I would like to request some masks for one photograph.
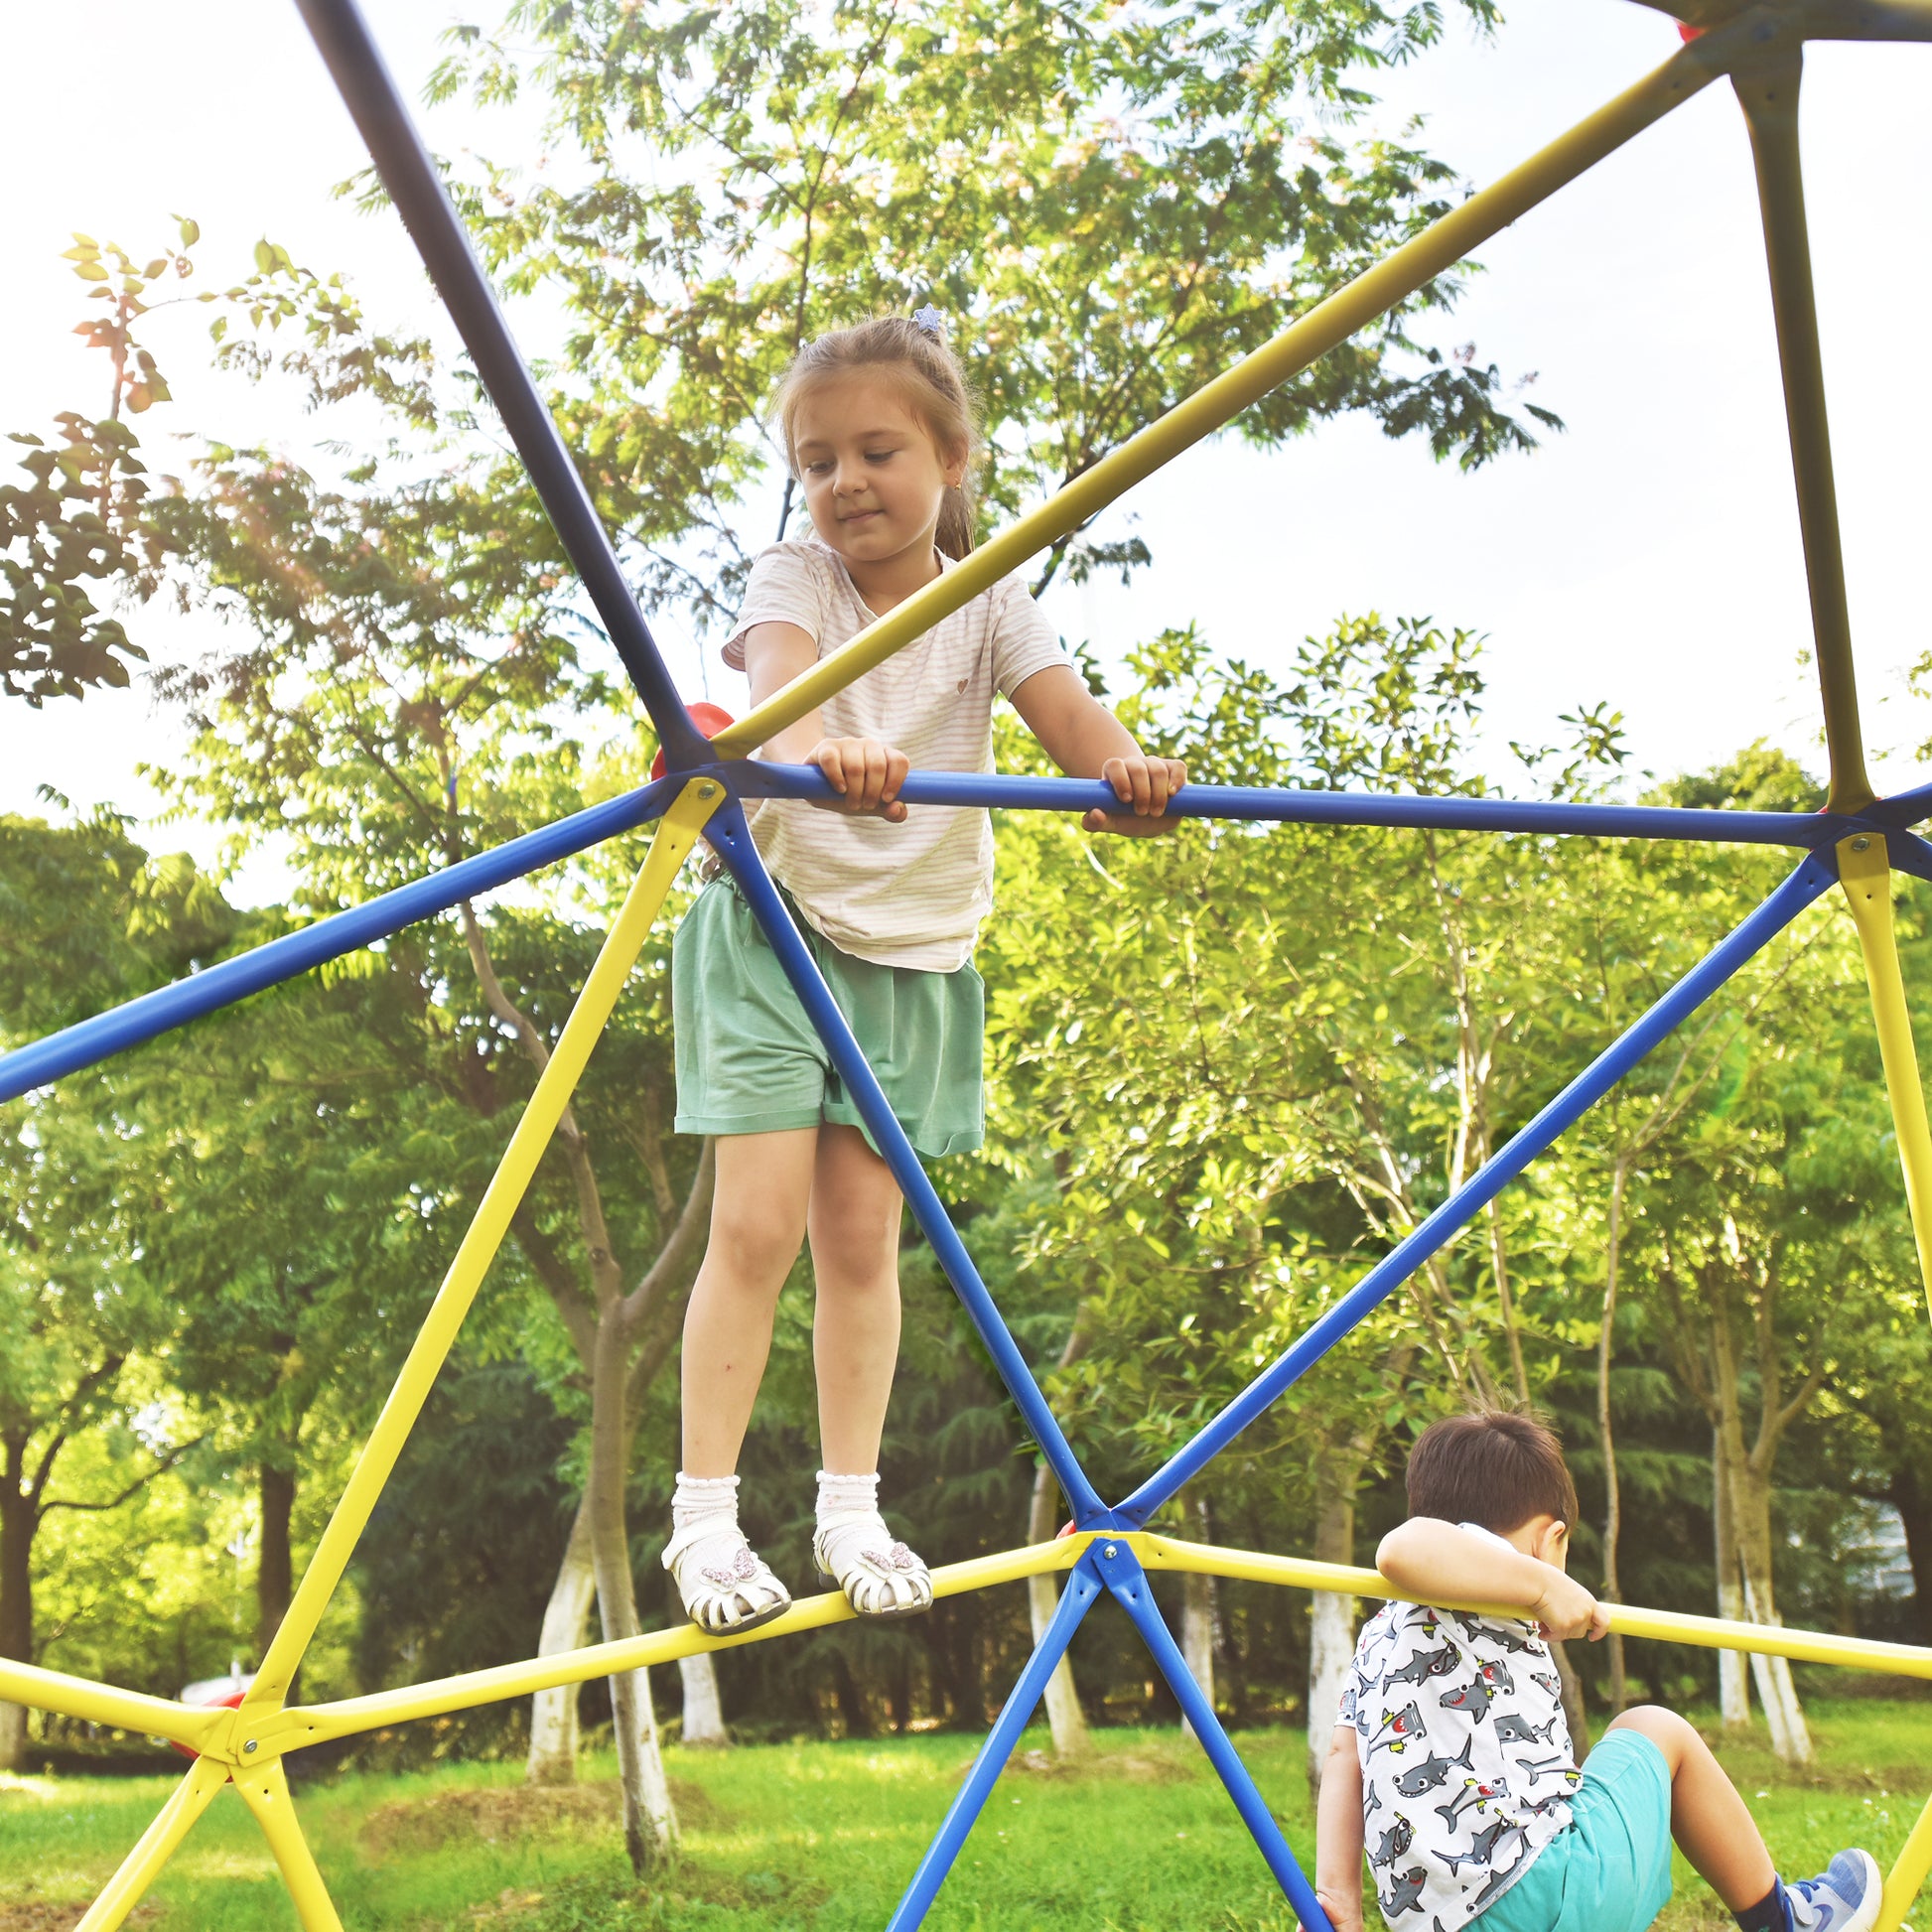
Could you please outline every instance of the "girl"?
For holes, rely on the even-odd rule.
[[[682,1349],[683,1455],[665,1561],[691,1619],[713,1634],[751,1629],[788,1608],[787,1589],[750,1547],[738,1524],[736,1462],[767,1355],[777,1295],[808,1232],[817,1290],[813,1333],[821,1442],[814,1558],[862,1616],[921,1612],[932,1602],[927,1567],[888,1530],[878,1508],[877,1460],[898,1344],[899,1192],[745,902],[723,877],[702,891],[674,938],[677,1131],[716,1136],[717,1175],[708,1249],[689,1303]],[[983,987],[969,956],[992,897],[993,836],[986,811],[934,808],[910,816],[897,795],[909,766],[990,771],[993,694],[1004,692],[1063,772],[1106,779],[1126,809],[1086,815],[1087,829],[1148,834],[1172,829],[1164,809],[1186,775],[1180,763],[1149,758],[1088,689],[1020,580],[1009,577],[762,747],[764,757],[819,766],[840,798],[822,812],[797,801],[765,801],[754,820],[754,836],[912,1146],[928,1160],[976,1148],[982,1139]],[[813,535],[771,546],[756,562],[726,663],[748,671],[756,705],[937,577],[973,543],[969,478],[979,438],[965,382],[933,309],[834,332],[801,350],[780,388],[775,415]]]

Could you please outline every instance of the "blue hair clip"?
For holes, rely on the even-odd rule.
[[[915,311],[911,318],[915,327],[934,340],[944,340],[944,318],[942,312],[929,303]]]

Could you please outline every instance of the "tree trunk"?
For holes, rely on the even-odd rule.
[[[1889,1497],[1899,1516],[1914,1584],[1914,1603],[1918,1640],[1924,1644],[1932,1630],[1932,1503],[1913,1468],[1906,1465],[1893,1473],[1889,1483]]]
[[[288,1609],[293,1590],[292,1518],[298,1481],[293,1466],[283,1470],[264,1460],[259,1468],[259,1492],[261,1532],[256,1585],[258,1657],[266,1653]]]
[[[1311,1793],[1316,1793],[1355,1640],[1356,1598],[1318,1591],[1312,1596],[1309,1688],[1307,1708],[1307,1774]],[[1314,1556],[1317,1561],[1346,1566],[1354,1563],[1355,1473],[1359,1466],[1351,1457],[1348,1475],[1340,1475],[1324,1457],[1317,1465]]]
[[[27,1446],[25,1436],[7,1436],[4,1468],[0,1468],[0,1656],[25,1665],[33,1663],[34,1635],[31,1559],[33,1542],[38,1525],[38,1511],[26,1490],[24,1465]],[[28,1713],[24,1707],[0,1701],[0,1772],[19,1771],[25,1761]]]
[[[732,1741],[724,1719],[713,1652],[702,1652],[680,1659],[678,1664],[683,1697],[682,1741],[687,1747],[728,1748]]]
[[[1611,1603],[1621,1602],[1618,1557],[1621,1515],[1620,1492],[1612,1418],[1610,1371],[1613,1352],[1614,1321],[1619,1286],[1621,1220],[1626,1176],[1625,1161],[1620,1153],[1613,1166],[1607,1215],[1604,1286],[1597,1357],[1597,1415],[1606,1496],[1603,1536],[1602,1598]],[[1626,1659],[1621,1635],[1613,1631],[1608,1637],[1611,1716],[1619,1715],[1627,1705]]]
[[[537,1654],[542,1659],[583,1647],[589,1614],[596,1595],[590,1496],[587,1490],[576,1512],[567,1546],[543,1618]],[[571,1684],[537,1692],[532,1701],[530,1747],[526,1761],[526,1781],[538,1785],[567,1785],[574,1782],[579,1735],[579,1685]]]
[[[1732,1515],[1730,1476],[1723,1430],[1714,1430],[1713,1458],[1713,1506],[1719,1617],[1733,1621],[1747,1619]],[[1719,1653],[1721,1722],[1726,1729],[1744,1729],[1749,1724],[1749,1676],[1745,1653],[1725,1650]]]
[[[1769,1472],[1776,1438],[1760,1427],[1758,1452],[1745,1451],[1739,1377],[1727,1309],[1715,1306],[1711,1319],[1713,1378],[1723,1445],[1722,1458],[1728,1476],[1729,1519],[1742,1578],[1745,1613],[1750,1622],[1777,1624],[1773,1586]],[[1785,1763],[1810,1764],[1813,1752],[1787,1659],[1752,1655],[1751,1666],[1775,1754]],[[1766,1417],[1777,1396],[1774,1387],[1763,1391]]]
[[[1084,1713],[1079,1703],[1070,1660],[1064,1653],[1048,1680],[1044,1701],[1055,1757],[1069,1761],[1090,1756],[1092,1745]],[[1056,1534],[1060,1492],[1044,1459],[1037,1462],[1030,1509],[1028,1541],[1032,1544],[1045,1543]],[[1056,1606],[1058,1594],[1054,1577],[1041,1575],[1028,1579],[1030,1616],[1035,1643],[1041,1639]]]
[[[1181,1644],[1184,1660],[1211,1709],[1215,1701],[1214,1657],[1216,1645],[1217,1599],[1214,1577],[1199,1573],[1187,1573],[1184,1580]],[[1206,1498],[1192,1498],[1186,1508],[1196,1540],[1212,1543]],[[1195,1735],[1192,1725],[1183,1717],[1182,1729],[1190,1739]]]
[[[608,1642],[627,1640],[639,1633],[624,1512],[623,1479],[629,1434],[624,1413],[627,1353],[620,1311],[614,1308],[600,1320],[596,1342],[590,1483],[593,1561],[603,1637]],[[625,1847],[634,1871],[643,1876],[669,1859],[676,1845],[677,1825],[662,1761],[646,1671],[614,1674],[610,1682],[622,1798]]]
[[[1753,1623],[1779,1624],[1773,1598],[1769,1479],[1749,1462],[1733,1470],[1736,1535],[1747,1614]],[[1775,1754],[1785,1763],[1807,1765],[1813,1761],[1812,1744],[1787,1658],[1753,1654],[1751,1664],[1760,1702],[1764,1709]]]
[[[1561,1700],[1571,1736],[1575,1762],[1581,1766],[1587,1758],[1591,1746],[1583,1681],[1568,1657],[1566,1646],[1562,1641],[1553,1641],[1550,1646],[1561,1684]]]

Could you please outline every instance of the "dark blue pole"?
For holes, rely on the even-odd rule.
[[[1886,842],[1888,862],[1893,869],[1922,880],[1932,881],[1932,845],[1918,835],[1902,828],[1883,833]]]
[[[1902,827],[1912,825],[1932,814],[1932,782],[1874,801],[1862,815],[1880,825]]]
[[[1761,905],[1525,1126],[1484,1167],[1382,1261],[1362,1282],[1315,1322],[1265,1372],[1114,1511],[1114,1522],[1137,1527],[1257,1419],[1308,1369],[1397,1288],[1639,1061],[1835,882],[1835,867],[1823,857],[1808,858]]]
[[[677,769],[709,759],[704,738],[694,729],[617,559],[604,525],[510,336],[491,289],[397,89],[353,0],[297,0],[297,5],[453,320],[589,596],[664,745],[669,768]]]
[[[358,948],[655,818],[684,779],[668,777],[572,816],[261,946],[57,1033],[0,1058],[0,1102],[7,1101]]]
[[[1124,1541],[1118,1544],[1096,1543],[1091,1554],[1097,1572],[1138,1628],[1239,1813],[1307,1932],[1331,1932],[1330,1924],[1274,1816],[1193,1676],[1155,1601],[1146,1573]]]
[[[1080,1466],[856,1041],[844,1016],[786,910],[752,840],[740,804],[732,798],[707,823],[704,835],[728,866],[764,932],[906,1201],[1054,1474],[1078,1522],[1086,1523],[1105,1515],[1105,1506]]]
[[[1102,1592],[1088,1553],[1069,1575],[1051,1619],[990,1731],[888,1925],[887,1932],[907,1932],[921,1923],[1045,1690],[1048,1681],[1085,1613]]]
[[[1859,829],[1863,820],[1822,814],[1585,804],[1469,797],[1359,793],[1188,783],[1176,796],[1173,808],[1176,816],[1285,822],[1783,845],[1811,849],[1831,844]],[[898,795],[909,804],[1083,812],[1092,808],[1121,809],[1111,788],[1095,780],[939,771],[910,772]],[[742,759],[715,767],[737,795],[828,799],[835,794],[817,768]]]

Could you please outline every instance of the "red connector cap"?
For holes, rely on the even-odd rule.
[[[246,1688],[235,1689],[217,1697],[202,1701],[198,1708],[210,1709],[238,1709],[246,1695]],[[201,1754],[189,1746],[177,1740],[170,1740],[171,1747],[181,1755],[192,1760],[198,1759]]]
[[[686,708],[689,718],[703,736],[708,740],[716,737],[735,722],[734,718],[720,707],[700,701]],[[664,752],[660,748],[650,767],[650,776],[654,781],[666,775],[667,765]]]

